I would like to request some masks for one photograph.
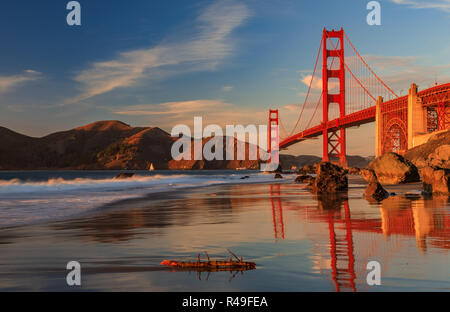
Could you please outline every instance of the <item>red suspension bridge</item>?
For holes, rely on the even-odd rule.
[[[400,97],[376,74],[356,49],[342,28],[337,31],[324,29],[312,76],[307,76],[310,80],[308,90],[297,120],[292,130],[288,132],[281,121],[278,110],[269,110],[269,126],[277,126],[277,133],[269,132],[269,151],[274,142],[279,142],[279,148],[284,149],[296,143],[322,135],[323,139],[323,161],[332,161],[346,166],[346,129],[371,122],[376,122],[376,156],[392,151],[401,153],[414,146],[416,137],[432,132],[449,128],[450,124],[450,83],[440,85],[418,92],[416,85],[412,85],[408,95]],[[318,76],[318,69],[322,67],[322,76]]]

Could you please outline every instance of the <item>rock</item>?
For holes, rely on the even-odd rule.
[[[367,188],[366,188],[364,196],[367,198],[376,199],[374,200],[380,201],[388,197],[389,197],[389,193],[384,189],[380,183],[376,182],[373,182],[368,184]]]
[[[304,173],[307,174],[311,174],[315,173],[314,167],[311,165],[305,165],[303,168]]]
[[[283,167],[279,164],[277,168],[274,172],[275,173],[283,173],[282,168]]]
[[[447,145],[442,145],[436,148],[434,152],[428,155],[427,160],[427,165],[437,167],[450,169],[450,145],[446,144]]]
[[[317,176],[311,186],[313,191],[317,193],[322,193],[327,192],[331,193],[341,191],[348,191],[348,181],[347,176],[344,169],[340,167],[329,162],[323,162],[316,165],[316,172]]]
[[[276,179],[282,179],[283,178],[281,174],[277,173],[276,173],[274,177]]]
[[[449,158],[450,154],[450,129],[446,129],[448,130],[437,131],[430,136],[426,143],[417,146],[407,151],[404,156],[413,163],[420,169],[427,166],[436,166],[442,168],[450,169],[450,162]]]
[[[367,199],[373,199],[377,201],[380,201],[388,197],[389,197],[389,193],[385,190],[379,182],[376,175],[374,170],[368,169],[361,169],[360,173],[363,178],[367,183],[368,181],[368,185],[366,188],[364,196]]]
[[[301,176],[302,175],[306,175],[307,173],[301,168],[295,172],[297,175]]]
[[[309,175],[299,175],[295,180],[296,183],[306,183],[308,184],[313,182],[314,181],[314,177],[313,177]]]
[[[352,167],[347,169],[348,174],[353,175],[359,175],[361,170],[360,168]]]
[[[446,194],[450,193],[450,169],[440,168],[427,166],[421,169],[420,174],[422,178],[423,184],[424,192],[430,194]]]
[[[368,169],[374,170],[379,182],[383,184],[396,184],[412,182],[419,182],[420,178],[417,167],[410,161],[395,153],[390,152],[378,157],[368,165]]]
[[[361,169],[360,173],[362,177],[366,182],[371,183],[378,183],[378,180],[374,170],[368,169]]]
[[[135,173],[120,173],[113,179],[127,179],[131,178],[135,176]]]

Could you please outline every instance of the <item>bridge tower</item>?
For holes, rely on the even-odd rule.
[[[279,132],[278,134],[279,128],[279,114],[278,109],[274,110],[269,110],[269,115],[268,136],[268,151],[270,156],[269,157],[269,162],[272,155],[272,149],[274,149],[278,150],[279,148]]]
[[[345,108],[345,86],[344,43],[344,32],[342,28],[338,31],[327,31],[324,27],[323,34],[323,52],[322,50],[323,60],[322,78],[323,86],[323,161],[337,162],[341,165],[347,167],[346,152],[346,132],[344,127],[340,127],[332,129],[328,128],[328,113],[330,104],[339,105],[340,119],[346,115]],[[339,94],[329,94],[329,79],[334,78],[339,79]],[[328,68],[328,58],[339,58],[339,69]],[[338,38],[338,42],[335,49],[327,49],[328,39]]]

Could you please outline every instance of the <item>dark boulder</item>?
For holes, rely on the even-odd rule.
[[[314,181],[314,177],[313,177],[309,175],[299,175],[295,180],[296,183],[306,183],[308,184],[313,182]]]
[[[279,164],[277,168],[274,172],[275,173],[283,173],[282,166]]]
[[[366,188],[364,196],[367,198],[374,199],[378,201],[380,201],[388,197],[389,197],[389,193],[384,189],[380,183],[376,182],[377,183],[369,183],[367,187]]]
[[[315,165],[317,175],[314,181],[311,186],[313,191],[317,193],[331,193],[341,191],[348,191],[348,179],[346,173],[346,171],[342,168],[329,162],[323,162]]]

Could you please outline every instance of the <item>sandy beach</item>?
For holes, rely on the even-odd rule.
[[[420,184],[387,187],[389,191],[398,194],[379,203],[369,202],[362,198],[364,183],[362,179],[351,177],[349,194],[322,200],[304,189],[304,185],[288,182],[220,185],[153,194],[135,199],[120,200],[99,207],[76,217],[9,227],[0,229],[0,289],[7,291],[23,290],[80,291],[283,291],[448,291],[450,287],[448,272],[448,251],[450,247],[449,219],[450,209],[448,198],[423,198],[420,194]],[[196,259],[197,254],[207,251],[211,258],[220,259],[228,258],[227,247],[245,260],[256,262],[257,269],[243,272],[211,272],[179,271],[161,266],[161,260],[168,259],[185,261]],[[81,265],[82,283],[81,287],[69,287],[66,282],[66,263],[77,260]],[[382,267],[382,286],[370,287],[366,282],[368,260],[378,260]]]

